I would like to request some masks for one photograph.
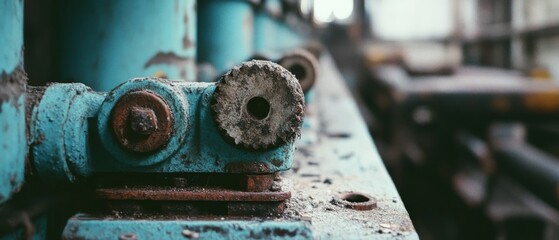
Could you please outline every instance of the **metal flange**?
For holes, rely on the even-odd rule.
[[[114,134],[121,146],[133,152],[142,153],[147,153],[155,151],[166,145],[171,136],[173,124],[173,117],[170,109],[163,99],[156,94],[145,90],[139,90],[127,94],[120,98],[112,110],[111,115],[111,126]]]
[[[278,62],[282,66],[291,72],[298,80],[304,93],[306,93],[311,89],[315,82],[318,76],[318,62],[314,55],[307,51],[303,49],[297,49],[286,53]]]
[[[125,82],[108,93],[99,111],[98,118],[98,129],[103,145],[117,161],[130,165],[141,166],[149,166],[165,160],[180,148],[187,133],[189,124],[188,117],[188,102],[182,92],[173,86],[171,82],[166,80],[153,78],[139,78]]]
[[[303,92],[295,76],[279,65],[268,61],[253,60],[239,65],[223,75],[217,84],[217,88],[214,94],[215,101],[213,108],[217,125],[224,137],[236,145],[247,149],[262,150],[280,146],[287,143],[291,143],[299,136],[304,113],[304,99]]]

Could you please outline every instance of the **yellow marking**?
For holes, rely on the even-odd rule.
[[[552,78],[551,74],[547,69],[543,68],[535,68],[530,71],[529,76],[535,80],[550,81]]]
[[[559,111],[559,91],[551,91],[547,92],[526,95],[523,99],[523,103],[524,107],[530,110],[541,112],[546,112]]]
[[[168,77],[166,73],[160,70],[159,70],[155,72],[154,77],[167,79]]]

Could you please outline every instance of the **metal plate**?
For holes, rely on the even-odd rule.
[[[283,201],[291,197],[291,192],[246,192],[230,190],[209,189],[199,188],[130,188],[128,189],[100,189],[96,190],[97,197],[105,199],[116,200],[163,200],[186,201],[250,201],[254,202],[259,201]]]

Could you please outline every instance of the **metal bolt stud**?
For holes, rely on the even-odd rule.
[[[128,93],[120,98],[112,109],[111,114],[110,123],[115,137],[122,147],[133,152],[140,153],[148,153],[156,151],[165,145],[171,137],[173,124],[173,117],[170,108],[164,100],[156,94],[148,91],[141,90]]]
[[[129,125],[131,130],[136,134],[144,136],[148,136],[158,130],[157,121],[157,117],[152,109],[140,107],[133,107],[130,111],[130,118],[129,116],[130,121]]]

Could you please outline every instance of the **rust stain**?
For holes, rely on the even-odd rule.
[[[27,75],[24,70],[23,66],[19,65],[10,73],[4,72],[0,73],[0,105],[5,101],[10,101],[10,99],[15,99],[22,95],[26,88],[27,82]],[[19,111],[19,106],[16,101],[12,101],[13,106]],[[0,113],[2,110],[0,107]]]
[[[165,200],[182,201],[193,201],[246,202],[273,202],[284,201],[291,198],[291,192],[247,192],[228,190],[197,188],[145,188],[137,187],[135,188],[114,188],[116,189],[105,188],[97,189],[96,192],[97,197],[104,199],[115,200],[154,200],[161,201]]]
[[[260,175],[246,175],[243,180],[241,184],[242,185],[244,185],[242,190],[249,192],[262,192],[267,190],[270,188],[274,181],[274,174],[262,174]]]
[[[157,150],[163,147],[169,140],[172,133],[174,121],[170,108],[161,97],[156,94],[146,91],[136,91],[127,94],[120,98],[111,112],[110,120],[113,133],[116,138],[122,147],[133,152],[140,153],[149,153]],[[132,114],[135,107],[139,109],[151,110],[157,120],[153,122],[156,126],[152,132],[146,135],[139,134],[130,126],[134,117]]]
[[[284,162],[278,159],[273,159],[272,162],[272,164],[278,167],[280,167],[283,163]]]
[[[182,39],[183,49],[186,49],[194,47],[194,45],[192,41],[190,39],[188,35],[188,32],[186,32]]]
[[[226,171],[230,173],[266,173],[270,172],[268,167],[265,163],[259,162],[233,162],[226,165]]]
[[[550,91],[546,92],[530,94],[526,95],[523,99],[523,106],[528,109],[535,111],[542,112],[550,112],[559,111],[559,91]]]

